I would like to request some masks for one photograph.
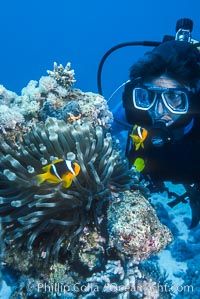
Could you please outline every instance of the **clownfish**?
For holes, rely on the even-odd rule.
[[[57,183],[63,182],[63,186],[68,189],[71,185],[74,177],[78,175],[80,170],[80,166],[75,162],[69,160],[59,159],[58,159],[47,165],[41,169],[45,172],[40,174],[36,175],[36,180],[38,184],[39,185],[46,181],[52,183],[59,184]]]
[[[134,125],[132,132],[132,134],[130,134],[131,139],[132,137],[133,143],[134,145],[135,143],[135,150],[138,150],[140,147],[144,148],[144,142],[148,134],[148,131],[144,128],[140,127],[142,126]]]

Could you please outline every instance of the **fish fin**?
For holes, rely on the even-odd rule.
[[[130,134],[131,139],[132,137],[133,142],[139,142],[140,140],[139,136],[138,136],[134,134]]]
[[[62,177],[63,183],[63,185],[65,188],[69,188],[71,185],[74,178],[79,174],[80,170],[80,168],[79,163],[78,165],[75,161],[74,164],[74,170],[75,174],[73,174],[70,172],[69,172]]]
[[[139,143],[135,143],[135,149],[136,151],[140,148],[141,144],[142,143],[137,142]]]
[[[44,173],[42,174],[36,175],[36,181],[38,185],[40,185],[45,182],[45,181],[50,183],[57,184],[61,182],[61,180],[56,177],[51,175],[48,173]]]
[[[69,173],[65,175],[62,177],[63,182],[63,186],[66,188],[69,188],[70,187],[75,176],[76,175],[71,174],[73,173]]]
[[[80,165],[75,162],[74,163],[74,168],[75,176],[77,176],[79,174],[80,170]]]
[[[48,172],[52,164],[47,164],[49,165],[45,165],[43,168],[42,166],[42,170],[45,172]]]
[[[50,167],[52,164],[56,164],[65,160],[62,159],[58,159],[54,160],[50,165],[49,163]]]
[[[63,183],[63,187],[65,188],[69,188],[71,186],[73,179],[71,178],[72,179],[65,180]]]
[[[40,174],[36,175],[36,181],[38,185],[41,185],[47,178],[47,177],[46,173],[42,173],[44,174]]]
[[[136,124],[133,126],[132,133],[137,132],[138,125]]]
[[[145,140],[146,139],[148,135],[148,131],[147,130],[143,128],[144,129],[143,134],[143,139]]]
[[[139,149],[140,145],[140,138],[138,136],[131,134],[130,135],[131,139],[132,137],[132,141],[135,146],[136,150]]]

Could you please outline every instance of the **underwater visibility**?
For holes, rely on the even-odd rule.
[[[49,71],[49,76],[42,77],[39,82],[32,81],[23,89],[21,97],[1,86],[3,98],[2,105],[5,111],[1,118],[0,167],[1,172],[0,211],[2,225],[3,251],[2,258],[3,272],[9,269],[16,273],[15,286],[10,298],[55,298],[56,294],[60,298],[89,298],[93,293],[104,298],[112,295],[113,298],[124,292],[123,288],[138,276],[142,278],[137,290],[127,290],[133,293],[143,292],[143,283],[147,285],[144,289],[159,283],[148,270],[149,266],[143,268],[137,267],[140,263],[167,246],[174,239],[169,229],[160,222],[153,208],[143,194],[147,190],[138,180],[136,173],[129,169],[128,160],[121,154],[120,143],[111,135],[110,128],[112,114],[109,110],[105,99],[98,94],[86,93],[72,87],[74,80],[74,73],[69,64],[65,67],[55,64],[53,72]],[[114,282],[119,285],[120,291],[113,290]],[[154,289],[157,294],[160,290]]]
[[[152,181],[144,180],[141,174],[146,166],[146,161],[138,156],[131,167],[122,150],[122,145],[111,129],[114,116],[100,90],[99,94],[83,91],[73,87],[75,80],[75,73],[69,62],[64,66],[55,62],[53,70],[47,70],[47,76],[42,76],[39,81],[31,80],[19,95],[0,84],[0,265],[0,298],[47,299],[59,298],[64,299],[129,299],[142,298],[146,299],[199,298],[200,292],[199,266],[200,250],[199,240],[200,234],[199,225],[200,209],[196,202],[188,202],[188,197],[199,198],[199,192],[192,186],[186,186],[164,182],[162,186],[154,186]],[[143,150],[150,132],[139,125],[134,125],[129,135],[129,139],[136,151]],[[137,92],[148,92],[138,88]],[[184,100],[186,95],[181,93]]]

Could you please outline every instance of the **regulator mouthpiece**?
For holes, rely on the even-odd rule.
[[[149,133],[150,133],[151,144],[156,147],[161,147],[168,143],[172,141],[172,136],[169,130],[166,126],[165,122],[161,121],[157,121],[151,129]]]

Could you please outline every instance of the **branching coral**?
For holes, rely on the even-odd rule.
[[[65,68],[64,68],[62,64],[59,65],[59,67],[55,61],[54,64],[54,71],[50,71],[48,70],[47,72],[50,76],[54,78],[59,85],[67,89],[69,88],[73,85],[76,80],[74,78],[74,70],[71,70],[71,64],[68,62]]]
[[[60,63],[59,67],[55,61],[54,66],[54,71],[47,71],[50,77],[41,77],[39,84],[39,89],[41,93],[45,98],[45,100],[39,114],[40,120],[45,121],[49,116],[54,117],[58,119],[63,119],[67,122],[71,122],[78,120],[79,124],[86,122],[90,122],[95,125],[101,125],[109,127],[111,122],[113,118],[112,114],[109,110],[106,100],[101,96],[97,94],[90,92],[85,93],[78,89],[72,89],[71,87],[75,81],[74,76],[74,70],[70,69],[71,65],[68,62],[65,68]]]
[[[4,239],[7,244],[14,244],[14,246],[20,246],[25,245],[30,250],[35,242],[47,257],[51,251],[52,255],[57,256],[60,249],[65,243],[65,250],[70,248],[76,238],[82,231],[86,224],[91,222],[95,223],[95,216],[99,215],[104,202],[111,197],[111,190],[126,190],[132,183],[132,178],[128,169],[128,164],[126,159],[122,158],[115,146],[109,133],[105,134],[103,127],[94,127],[88,124],[78,125],[68,125],[63,121],[59,121],[51,119],[45,124],[41,123],[30,132],[25,134],[22,141],[15,143],[9,138],[0,140],[0,162],[1,178],[0,201],[0,213],[4,227]],[[68,189],[64,188],[62,184],[54,184],[46,182],[38,186],[34,177],[40,173],[43,166],[48,164],[58,158],[65,158],[75,160],[80,165],[81,169],[79,174]]]
[[[42,76],[39,81],[31,80],[26,87],[23,88],[20,96],[13,92],[7,90],[4,86],[0,85],[0,110],[7,109],[7,110],[4,116],[1,112],[0,123],[0,130],[6,133],[7,130],[16,130],[18,125],[25,130],[33,124],[37,124],[40,121],[46,121],[50,116],[69,123],[77,122],[81,124],[85,122],[89,122],[95,125],[100,125],[108,128],[113,119],[112,113],[109,110],[106,100],[100,95],[89,92],[85,93],[78,89],[71,88],[75,81],[74,76],[74,70],[70,70],[70,63],[67,63],[65,68],[60,64],[54,63],[54,71],[47,71],[50,76]]]

